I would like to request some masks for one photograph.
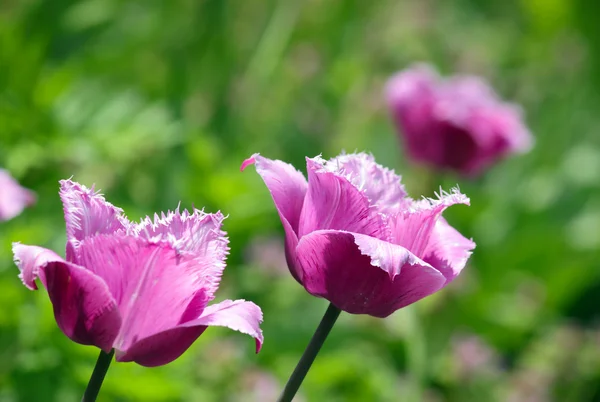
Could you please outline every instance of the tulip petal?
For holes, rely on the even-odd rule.
[[[145,366],[157,366],[166,364],[182,355],[208,326],[223,326],[250,335],[256,339],[256,352],[260,351],[263,341],[263,335],[259,325],[262,321],[262,313],[259,307],[253,303],[242,300],[227,300],[207,307],[199,318],[181,324],[174,328],[137,341],[128,349],[124,351],[117,351],[117,361],[133,361]]]
[[[60,180],[61,187],[59,194],[63,203],[64,213],[67,229],[67,260],[76,262],[78,263],[77,249],[80,241],[88,237],[100,234],[110,234],[127,227],[129,223],[122,210],[107,202],[102,195],[95,191],[93,187],[89,189],[84,186],[70,180]]]
[[[387,239],[389,234],[383,218],[379,213],[377,208],[371,204],[366,194],[358,188],[346,177],[341,173],[331,171],[329,167],[325,161],[318,157],[313,159],[307,158],[307,168],[309,180],[308,190],[302,211],[300,223],[299,238],[316,230],[332,229],[365,234],[374,237]]]
[[[325,298],[344,311],[355,314],[367,314],[379,317],[386,317],[398,309],[413,303],[439,290],[445,284],[445,278],[441,273],[400,246],[395,245],[359,234],[338,231],[324,230],[311,233],[301,238],[297,248],[298,261],[303,271],[305,288],[313,295]]]
[[[176,327],[158,333],[136,341],[135,343],[124,350],[116,348],[115,357],[117,362],[135,362],[143,366],[150,367],[154,367],[164,365],[169,363],[181,356],[206,329],[206,326],[199,326],[195,327]]]
[[[31,289],[36,289],[34,280],[38,276],[46,288],[53,306],[55,318],[59,327],[69,338],[78,343],[86,345],[94,345],[107,352],[110,351],[121,326],[121,317],[116,303],[109,290],[107,285],[100,277],[80,266],[65,261],[52,251],[36,246],[31,246],[14,243],[13,248],[15,262],[21,271],[20,276],[26,286]]]
[[[225,232],[220,229],[225,218],[222,213],[208,214],[200,210],[195,210],[190,214],[186,209],[181,214],[178,209],[174,212],[169,211],[165,216],[164,212],[161,217],[155,214],[154,221],[147,217],[133,227],[140,237],[153,241],[165,241],[178,251],[195,256],[200,261],[213,261],[204,267],[204,277],[211,280],[203,286],[212,296],[216,292],[225,266],[225,260],[229,250],[227,237]]]
[[[476,245],[472,240],[466,238],[446,222],[445,218],[441,218],[437,221],[424,254],[424,260],[442,273],[446,279],[446,284],[452,281],[464,268]]]
[[[307,189],[307,182],[304,176],[291,165],[278,160],[273,160],[263,157],[255,153],[252,157],[244,161],[241,168],[242,170],[251,164],[255,164],[257,173],[260,175],[270,192],[281,220],[285,233],[285,243],[286,257],[288,265],[292,274],[297,281],[301,281],[301,272],[296,269],[296,261],[295,250],[297,245],[300,217]]]
[[[396,245],[392,243],[361,234],[352,233],[355,242],[362,254],[370,257],[370,264],[374,266],[378,267],[387,272],[391,280],[392,280],[401,273],[401,271],[406,264],[412,265],[424,263],[408,250],[401,246]]]
[[[84,264],[105,280],[119,306],[123,319],[123,325],[115,343],[115,349],[126,350],[138,340],[175,327],[180,323],[183,316],[188,314],[187,310],[190,303],[194,304],[193,309],[200,312],[213,297],[219,279],[214,276],[222,272],[224,252],[218,256],[214,254],[198,255],[177,250],[170,243],[162,241],[158,242],[142,238],[115,234],[116,235],[99,235],[82,241],[79,251]],[[221,242],[220,248],[226,243]]]
[[[155,215],[153,220],[148,217],[144,218],[139,224],[134,224],[133,226],[140,236],[149,239],[157,238],[167,241],[179,250],[196,254],[204,254],[206,245],[212,243],[216,240],[225,241],[224,237],[225,233],[221,231],[221,227],[225,218],[221,212],[209,214],[201,210],[195,209],[191,214],[186,210],[180,212],[178,208],[177,210]],[[220,250],[227,250],[226,243],[222,249]]]
[[[22,212],[24,208],[35,203],[36,197],[33,192],[23,187],[4,169],[0,169],[0,221],[5,221],[14,218]]]
[[[406,204],[406,200],[407,194],[401,182],[401,177],[397,175],[392,171],[376,163],[372,155],[361,153],[355,154],[343,154],[325,162],[324,169],[345,177],[357,188],[363,191],[369,200],[371,205],[376,205],[379,211],[388,214]]]
[[[226,327],[239,332],[252,336],[256,341],[256,353],[260,352],[264,339],[260,324],[264,318],[261,309],[255,304],[251,302],[243,300],[225,300],[222,302],[208,306],[198,319],[182,324],[186,326],[195,325],[217,326]]]
[[[408,210],[401,212],[389,219],[393,242],[406,248],[416,255],[422,257],[428,244],[432,232],[443,211],[450,206],[456,204],[464,204],[469,205],[469,199],[457,189],[453,189],[450,193],[441,192],[438,199],[424,199],[413,202]]]

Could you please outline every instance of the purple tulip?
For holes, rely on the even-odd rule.
[[[31,191],[22,187],[6,170],[0,168],[0,221],[10,220],[20,214],[24,208],[35,203],[36,199],[35,194]]]
[[[129,222],[122,210],[105,201],[101,195],[67,179],[61,182],[60,196],[63,202],[67,229],[66,261],[49,249],[15,243],[13,247],[15,261],[21,272],[20,276],[26,287],[37,290],[35,282],[36,276],[47,289],[58,325],[71,340],[84,345],[94,345],[107,352],[114,348],[117,362],[134,361],[145,366],[157,366],[169,363],[184,353],[208,326],[224,326],[253,336],[256,340],[256,352],[260,350],[264,338],[258,324],[262,321],[262,311],[255,304],[242,300],[228,300],[208,306],[218,288],[228,250],[226,233],[220,230],[224,216],[220,213],[208,214],[196,209],[192,213],[176,211],[145,219],[138,223]]]
[[[268,159],[256,154],[242,163],[242,169],[253,163],[271,193],[285,231],[286,260],[292,275],[311,294],[329,300],[335,307],[350,313],[384,317],[443,288],[457,276],[465,265],[475,244],[461,235],[440,216],[448,206],[459,203],[468,204],[470,200],[455,189],[451,194],[444,193],[437,199],[415,200],[408,198],[398,175],[376,163],[371,155],[361,154],[339,155],[328,162],[319,157],[307,158],[308,181],[292,166],[281,161]]]
[[[533,140],[522,120],[521,110],[515,105],[502,102],[493,90],[482,80],[473,76],[459,76],[443,81],[431,67],[424,65],[419,65],[396,74],[388,81],[386,91],[387,101],[395,121],[403,135],[407,153],[414,160],[428,164],[437,168],[454,170],[466,176],[476,176],[495,162],[513,153],[528,151],[531,147]]]

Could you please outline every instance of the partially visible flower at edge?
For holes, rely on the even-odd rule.
[[[0,169],[0,221],[4,221],[9,220],[17,216],[22,212],[24,208],[33,205],[36,200],[35,194],[31,191],[23,187],[11,176],[9,172],[3,169]]]
[[[496,162],[511,154],[527,152],[532,146],[533,139],[523,120],[521,109],[516,105],[503,102],[489,85],[478,76],[457,76],[443,80],[430,65],[419,64],[393,75],[386,85],[386,99],[393,118],[402,135],[407,155],[414,160],[437,168],[454,170],[465,176],[477,176]]]
[[[450,226],[440,215],[446,208],[456,203],[469,204],[469,199],[457,190],[441,194],[438,199],[414,200],[408,197],[397,174],[375,163],[373,156],[361,153],[338,156],[328,161],[318,157],[307,159],[308,180],[291,165],[278,160],[271,160],[256,154],[242,163],[242,170],[252,163],[270,191],[284,228],[286,260],[292,275],[310,294],[327,299],[336,307],[349,313],[384,317],[437,291],[449,284],[465,266],[475,244]]]
[[[209,214],[196,210],[155,215],[153,220],[147,217],[139,223],[130,222],[120,209],[105,201],[101,195],[75,182],[62,180],[60,196],[63,203],[67,230],[66,260],[46,248],[13,243],[13,253],[23,283],[32,290],[37,289],[34,279],[39,278],[48,291],[58,326],[72,340],[83,345],[94,345],[107,352],[114,348],[117,362],[134,361],[145,366],[157,366],[169,363],[186,351],[208,326],[224,326],[253,336],[256,340],[256,352],[260,350],[264,338],[259,326],[262,321],[262,311],[253,303],[242,300],[227,300],[208,306],[218,288],[228,251],[228,240],[221,228],[224,217],[221,213]]]

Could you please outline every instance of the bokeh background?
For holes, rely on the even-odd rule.
[[[9,247],[12,241],[48,246],[62,254],[66,240],[57,180],[70,177],[89,186],[94,182],[112,203],[122,207],[133,220],[160,210],[195,206],[226,213],[231,252],[218,297],[251,299],[264,308],[265,349],[255,356],[251,338],[225,329],[209,329],[182,358],[167,366],[149,369],[132,364],[112,364],[99,401],[274,401],[327,307],[326,301],[309,296],[287,273],[282,248],[282,228],[267,190],[252,168],[240,174],[240,162],[254,152],[291,162],[303,170],[305,156],[333,157],[343,149],[373,152],[378,161],[402,174],[411,192],[429,192],[424,170],[407,162],[381,96],[386,77],[416,61],[429,61],[445,73],[474,73],[486,77],[503,97],[522,104],[537,144],[530,154],[508,159],[474,182],[450,175],[433,180],[447,189],[457,184],[471,199],[472,207],[456,206],[446,214],[449,221],[478,244],[469,266],[451,287],[383,320],[343,314],[302,387],[298,401],[600,401],[600,118],[600,28],[597,4],[591,0],[422,0],[416,1],[234,0],[1,0],[0,5],[0,163],[39,195],[39,204],[0,226],[0,401],[79,401],[95,362],[97,349],[71,343],[57,328],[45,290],[33,293],[21,286]]]

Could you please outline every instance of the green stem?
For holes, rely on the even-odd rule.
[[[277,402],[291,402],[297,392],[305,377],[321,348],[324,342],[340,314],[341,310],[330,304],[319,325],[297,365],[289,379],[282,394]]]
[[[105,376],[111,363],[114,353],[114,349],[107,353],[101,351],[89,381],[83,397],[81,402],[94,402],[97,397],[103,382]]]

